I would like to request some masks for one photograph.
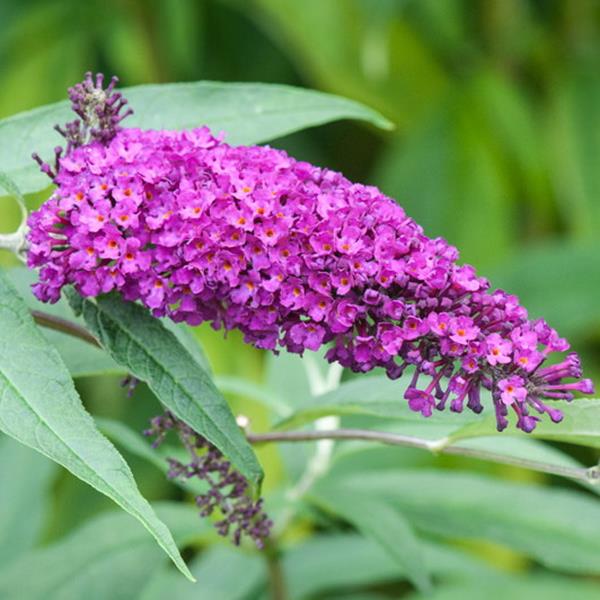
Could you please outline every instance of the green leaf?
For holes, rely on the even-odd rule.
[[[576,492],[510,482],[466,473],[422,469],[418,471],[377,472],[373,471],[349,477],[329,479],[318,484],[314,491],[318,495],[320,486],[325,486],[327,493],[351,496],[355,493],[367,493],[373,498],[386,500],[398,507],[418,530],[445,537],[483,539],[498,542],[535,559],[548,567],[575,573],[600,573],[597,557],[600,550],[600,505],[596,499]]]
[[[12,179],[0,170],[0,188],[11,195],[15,200],[20,210],[24,222],[27,217],[27,210],[22,192]]]
[[[179,554],[169,531],[156,516],[151,507],[140,494],[127,464],[108,440],[100,434],[89,414],[85,411],[67,370],[58,353],[46,340],[35,325],[26,306],[4,273],[0,270],[0,320],[2,335],[0,347],[0,429],[20,442],[35,449],[65,467],[75,475],[112,499],[125,510],[133,515],[145,526],[184,574],[191,576]]]
[[[291,597],[295,599],[318,597],[330,597],[326,593],[336,590],[394,582],[406,579],[405,570],[381,546],[371,539],[356,534],[346,533],[336,533],[328,535],[317,534],[287,550],[283,557],[283,566]],[[491,567],[458,550],[424,540],[422,543],[427,567],[438,578],[445,580],[466,580],[491,577],[494,573]]]
[[[537,437],[549,440],[562,441],[596,448],[600,448],[600,399],[579,398],[569,403],[563,402],[556,402],[553,406],[560,409],[564,415],[563,421],[557,425],[545,420],[539,423],[533,433]]]
[[[289,414],[291,411],[290,407],[275,393],[263,386],[254,383],[240,377],[222,375],[214,378],[215,383],[221,392],[239,395],[258,401],[264,406],[272,410],[276,415],[283,416]]]
[[[164,562],[162,553],[135,522],[123,513],[110,511],[88,521],[81,527],[58,542],[31,552],[9,565],[0,567],[0,597],[27,600],[45,600],[49,598],[59,598],[63,600],[104,600],[108,598],[137,598],[140,590],[152,575]],[[193,506],[171,503],[155,504],[156,512],[169,526],[177,543],[184,545],[206,531],[206,526],[199,521],[197,512]]]
[[[385,376],[366,376],[357,378],[341,384],[336,390],[316,397],[310,398],[295,413],[277,423],[277,429],[289,429],[301,426],[325,416],[364,415],[408,421],[432,425],[441,423],[459,426],[480,418],[467,413],[459,415],[452,413],[438,413],[425,421],[421,415],[410,410],[403,395],[410,379],[406,377],[393,381]]]
[[[0,498],[0,564],[5,565],[33,546],[39,537],[50,507],[50,490],[52,481],[56,473],[55,464],[39,454],[6,436],[0,434],[0,479],[3,483]]]
[[[168,458],[174,458],[182,461],[186,459],[185,454],[181,449],[163,444],[158,448],[154,449],[148,441],[138,433],[120,421],[106,418],[95,418],[99,430],[118,446],[125,450],[157,467],[162,473],[167,474],[169,470]],[[171,481],[176,485],[194,494],[206,493],[206,485],[194,478],[188,479],[177,479]]]
[[[409,126],[429,114],[445,87],[446,78],[432,48],[405,18],[393,18],[404,10],[395,2],[324,2],[320,0],[258,0],[252,3],[238,0],[231,3],[246,12],[248,18],[256,20],[258,26],[274,37],[274,42],[293,51],[289,54],[296,62],[300,72],[305,73],[322,87],[384,108],[404,126]]]
[[[81,377],[112,374],[127,374],[127,369],[118,364],[105,352],[81,340],[60,332],[42,327],[43,334],[57,349],[73,377]],[[65,300],[61,298],[56,304],[45,304],[36,299],[31,290],[31,285],[38,280],[35,272],[23,267],[8,269],[7,274],[16,288],[31,310],[36,310],[73,321],[80,325],[85,325],[83,319],[75,316]],[[163,323],[177,338],[204,370],[210,371],[210,367],[206,356],[202,348],[188,326],[175,323],[168,319],[163,319]]]
[[[410,524],[399,510],[388,503],[378,499],[370,498],[364,494],[356,493],[349,495],[328,492],[327,486],[320,486],[318,491],[311,498],[313,502],[338,515],[355,526],[362,534],[378,543],[396,562],[418,589],[425,591],[431,589],[431,579],[425,563],[422,548]]]
[[[469,460],[477,460],[500,464],[508,464],[515,468],[531,469],[546,472],[545,467],[554,474],[570,477],[576,472],[583,474],[588,467],[561,450],[526,434],[518,435],[496,434],[492,436],[458,440],[439,452],[461,455],[461,465],[467,466]],[[398,446],[377,445],[372,442],[354,441],[337,445],[332,468],[336,476],[372,470],[425,467],[435,467],[439,462],[439,455],[416,449]],[[579,478],[572,481],[600,496],[600,485]],[[390,430],[405,435],[411,434],[410,428],[403,424]],[[472,454],[462,454],[455,450],[464,450]]]
[[[150,443],[138,433],[122,422],[117,420],[99,417],[95,417],[95,421],[100,431],[110,439],[117,445],[120,446],[132,454],[149,462],[165,473],[168,468],[160,448],[153,449]]]
[[[153,577],[140,595],[139,600],[188,600],[192,598],[196,600],[246,600],[252,596],[264,581],[266,571],[262,557],[255,554],[251,554],[226,546],[216,546],[206,550],[190,564],[190,569],[200,584],[195,585],[175,576],[171,569],[164,568]]]
[[[44,336],[58,351],[73,377],[82,377],[95,375],[116,374],[126,374],[126,369],[115,363],[107,353],[81,340],[60,332],[43,328],[39,328]],[[35,272],[22,267],[15,267],[5,272],[30,310],[36,310],[76,322],[80,325],[84,325],[83,319],[74,317],[66,301],[60,300],[54,304],[45,304],[37,300],[31,290],[31,286],[37,279]]]
[[[211,368],[207,357],[202,347],[192,332],[189,326],[183,323],[176,323],[168,318],[161,319],[161,321],[167,329],[173,333],[180,343],[188,352],[203,370],[211,374]]]
[[[407,380],[391,381],[382,375],[358,378],[344,383],[335,391],[311,399],[290,416],[278,422],[275,428],[282,430],[297,428],[329,415],[378,417],[382,422],[369,423],[368,427],[444,443],[444,447],[449,446],[473,449],[481,452],[481,460],[503,463],[515,458],[541,462],[553,467],[586,468],[582,464],[557,450],[544,445],[532,438],[553,440],[600,448],[600,400],[590,399],[579,399],[569,403],[563,401],[554,404],[564,412],[564,419],[559,425],[543,419],[532,434],[521,434],[516,431],[498,434],[491,407],[481,415],[466,413],[437,412],[431,417],[426,419],[410,410],[402,396]],[[362,448],[374,442],[345,443],[342,447]],[[600,487],[578,481],[596,493],[600,493]]]
[[[311,401],[311,391],[303,360],[303,358],[298,355],[286,352],[277,355],[269,354],[266,359],[265,387],[278,397],[283,399],[286,405],[290,407],[300,407]]]
[[[552,423],[549,419],[542,419],[538,424],[535,430],[527,436],[556,441],[560,441],[592,447],[600,448],[600,399],[579,398],[571,402],[557,401],[553,403],[553,407],[558,408],[563,412],[564,418],[559,424]],[[489,416],[471,422],[463,427],[459,427],[449,434],[449,439],[454,442],[475,437],[505,435],[498,434],[495,428],[495,420],[493,416]]]
[[[137,86],[120,90],[135,110],[134,115],[126,120],[129,127],[181,129],[207,125],[216,133],[227,132],[226,140],[232,144],[255,144],[271,140],[302,129],[346,118],[363,120],[389,130],[393,125],[375,111],[351,100],[310,90],[280,85],[251,83],[196,82],[188,83]],[[52,156],[53,148],[63,140],[54,130],[52,126],[74,119],[68,102],[64,101],[15,115],[0,121],[0,165],[25,193],[38,191],[49,186],[49,181],[31,158],[31,153],[35,151],[48,158]]]
[[[491,580],[483,578],[472,582],[443,586],[426,595],[416,594],[407,596],[405,600],[480,600],[484,598],[488,600],[536,600],[540,599],[547,600],[596,600],[598,596],[598,584],[592,581],[588,582],[571,578],[552,576],[544,574],[535,576],[530,574],[525,577],[503,577],[500,581],[496,578]]]
[[[262,479],[262,470],[251,447],[238,426],[226,402],[207,373],[164,325],[144,308],[137,304],[125,302],[114,294],[98,298],[96,302],[87,299],[82,302],[84,320],[115,361],[123,366],[136,377],[146,383],[165,407],[216,446],[254,486],[259,486]]]

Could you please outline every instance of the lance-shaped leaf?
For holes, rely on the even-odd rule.
[[[72,377],[82,377],[111,374],[126,374],[126,369],[115,363],[106,352],[80,339],[45,327],[41,329],[44,336],[58,351]],[[17,267],[6,270],[6,274],[28,307],[32,311],[38,311],[51,316],[74,321],[79,325],[83,325],[83,320],[79,318],[75,319],[67,302],[63,298],[54,304],[45,304],[38,300],[32,292],[31,287],[37,280],[37,273],[24,267]]]
[[[364,415],[409,422],[450,425],[455,424],[457,428],[478,419],[477,415],[466,413],[461,414],[436,412],[432,417],[426,420],[418,413],[411,411],[403,395],[411,377],[405,376],[398,380],[391,380],[385,376],[362,376],[343,383],[333,391],[307,399],[294,413],[277,423],[277,429],[285,430],[299,427],[323,417],[333,415],[339,416]]]
[[[188,83],[137,86],[120,90],[135,110],[135,114],[126,121],[127,127],[183,129],[207,125],[216,133],[223,131],[227,134],[226,139],[231,144],[254,144],[268,141],[305,128],[343,119],[359,119],[386,129],[392,128],[392,124],[378,113],[357,102],[336,96],[310,90],[281,85],[249,83],[194,82]],[[32,151],[37,151],[45,158],[52,158],[54,146],[62,143],[62,138],[53,130],[53,126],[73,119],[68,102],[64,101],[12,116],[0,121],[0,164],[5,172],[16,181],[23,193],[38,191],[49,186],[49,179],[42,174],[31,158]]]
[[[34,323],[26,306],[4,273],[0,270],[0,330],[2,337],[0,348],[0,430],[26,445],[40,452],[65,467],[75,475],[109,497],[143,524],[186,576],[191,576],[177,549],[169,530],[158,518],[148,503],[140,494],[128,465],[114,447],[97,429],[92,418],[83,407],[69,374],[57,351],[47,342]]]
[[[547,419],[542,419],[534,431],[529,436],[544,439],[600,448],[600,398],[579,398],[570,402],[558,401],[553,402],[553,407],[560,409],[563,414],[563,419],[558,425]],[[450,442],[456,442],[460,440],[484,436],[491,436],[496,434],[495,423],[493,416],[489,415],[486,419],[484,415],[480,419],[473,420],[461,427],[457,427],[449,436]]]
[[[163,556],[159,550],[136,524],[122,512],[109,511],[93,518],[64,538],[47,546],[33,550],[8,565],[0,565],[0,597],[33,600],[55,598],[66,600],[118,598],[139,598],[139,592],[155,572],[160,570],[164,563]],[[197,512],[193,506],[166,502],[155,504],[156,511],[169,526],[179,544],[184,545],[202,534],[206,534],[206,526],[199,522]]]
[[[259,487],[262,477],[262,470],[251,447],[238,426],[225,399],[216,387],[209,375],[170,331],[144,308],[137,304],[125,302],[114,294],[101,297],[94,301],[80,299],[75,292],[70,292],[70,299],[75,307],[78,303],[87,325],[116,362],[124,366],[136,377],[146,383],[165,407],[216,446],[250,482]]]
[[[546,566],[566,572],[596,574],[600,573],[597,557],[600,551],[600,508],[596,497],[569,490],[550,489],[539,486],[506,481],[468,473],[430,469],[405,469],[380,471],[372,470],[339,478],[333,476],[317,485],[314,491],[317,495],[321,486],[347,497],[357,493],[388,502],[402,511],[416,530],[451,539],[487,539],[504,545],[533,558]]]
[[[38,453],[6,436],[0,434],[0,479],[3,483],[0,498],[0,564],[5,565],[32,547],[39,538],[51,507],[50,498],[51,485],[56,471],[56,465]]]
[[[338,493],[336,489],[322,485],[311,496],[312,501],[329,511],[333,512],[352,524],[364,535],[372,539],[379,544],[407,575],[417,588],[423,591],[431,590],[431,582],[420,543],[411,526],[402,513],[390,504],[377,498],[373,498],[354,490],[352,494]]]
[[[46,338],[55,346],[73,377],[83,377],[110,374],[127,374],[126,368],[114,362],[106,352],[80,339],[46,327],[42,330]],[[83,319],[79,317],[74,317],[67,301],[63,299],[54,304],[43,303],[34,296],[30,287],[38,280],[35,272],[24,267],[16,267],[8,270],[7,275],[27,305],[30,310],[73,321],[79,325],[83,325]],[[186,324],[177,324],[165,318],[162,322],[179,340],[201,366],[206,370],[210,370],[210,366],[202,348]]]
[[[370,587],[405,580],[406,576],[405,570],[378,544],[370,538],[352,533],[316,534],[304,539],[287,550],[283,556],[282,564],[290,592],[290,597],[297,600],[314,597],[325,598],[333,595],[334,590]],[[500,575],[492,566],[477,558],[452,546],[421,540],[427,566],[438,582],[443,581],[497,580]]]

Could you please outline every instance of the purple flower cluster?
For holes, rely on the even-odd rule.
[[[565,352],[570,345],[542,320],[531,321],[515,296],[495,290],[468,265],[457,265],[458,251],[441,238],[429,239],[395,202],[373,187],[352,183],[338,173],[295,160],[284,152],[268,147],[230,147],[205,128],[179,132],[124,129],[113,133],[112,139],[93,140],[60,158],[54,195],[29,219],[29,265],[40,269],[40,281],[33,289],[42,301],[57,301],[62,287],[72,283],[84,297],[119,291],[127,301],[141,301],[157,315],[193,325],[209,320],[215,328],[240,329],[249,344],[275,351],[280,347],[298,353],[331,344],[326,357],[360,373],[381,366],[391,378],[397,378],[411,365],[415,371],[405,395],[411,409],[429,417],[435,409],[482,411],[481,388],[491,391],[499,431],[506,427],[509,409],[515,412],[518,428],[530,432],[544,412],[557,423],[563,415],[544,400],[573,399],[573,392],[593,393],[592,381],[581,378],[580,362],[574,353],[555,366],[542,366],[551,352]]]
[[[255,501],[249,495],[248,483],[242,475],[234,469],[216,447],[168,412],[166,414],[152,419],[150,428],[143,433],[154,438],[153,447],[158,447],[170,431],[175,432],[190,455],[190,462],[185,464],[169,457],[169,478],[186,480],[195,477],[208,484],[208,491],[195,497],[202,517],[208,517],[215,513],[220,514],[222,518],[214,524],[220,535],[226,537],[230,535],[234,544],[239,545],[244,534],[250,537],[261,550],[270,534],[272,522],[264,512],[262,498]]]

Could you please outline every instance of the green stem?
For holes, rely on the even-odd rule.
[[[491,461],[582,481],[596,485],[600,484],[600,467],[589,468],[554,465],[539,461],[508,456],[490,451],[455,445],[446,445],[442,443],[421,438],[387,432],[357,429],[333,429],[327,430],[271,432],[260,434],[247,433],[247,439],[254,444],[259,444],[275,442],[301,442],[323,440],[361,440],[372,441],[390,445],[424,449],[434,453],[439,453],[463,456],[483,460]]]
[[[288,598],[285,578],[281,563],[279,551],[272,541],[265,546],[264,555],[267,563],[269,578],[269,582],[272,600],[285,600]]]
[[[0,189],[2,189],[15,199],[21,213],[21,222],[17,230],[14,233],[0,234],[0,249],[8,250],[14,254],[25,263],[24,257],[27,245],[27,221],[28,213],[23,195],[13,181],[4,173],[0,171]]]
[[[319,437],[315,451],[308,463],[304,472],[297,483],[288,493],[290,499],[295,500],[302,497],[312,486],[316,480],[325,474],[329,468],[334,447],[334,439],[326,437]],[[312,355],[307,355],[304,360],[309,383],[312,395],[316,397],[339,388],[343,369],[339,364],[335,363],[331,365],[325,378],[321,375]],[[339,416],[328,416],[317,420],[314,427],[316,432],[328,431],[339,427]]]
[[[24,261],[24,254],[26,246],[26,234],[24,229],[22,226],[19,230],[13,233],[5,234],[0,234],[0,249],[9,251],[19,258],[20,260]]]
[[[38,325],[61,332],[84,341],[98,348],[103,348],[98,341],[88,330],[76,323],[51,314],[36,310],[32,310],[31,314],[34,320]]]

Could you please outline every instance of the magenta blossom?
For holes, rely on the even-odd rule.
[[[468,265],[457,265],[458,251],[441,238],[429,239],[401,207],[374,187],[353,183],[338,173],[292,159],[285,152],[266,147],[232,147],[212,135],[206,127],[182,132],[114,128],[111,138],[98,134],[85,144],[72,144],[52,175],[57,188],[50,199],[29,218],[29,266],[40,269],[40,278],[33,291],[43,301],[57,301],[63,286],[71,284],[85,297],[116,290],[127,300],[143,302],[156,315],[195,325],[209,320],[215,328],[240,329],[249,344],[276,352],[279,347],[298,353],[328,345],[327,358],[360,373],[381,366],[392,379],[400,376],[409,365],[415,371],[405,396],[411,409],[428,416],[450,403],[450,410],[481,412],[480,389],[490,390],[499,431],[506,427],[509,409],[515,413],[518,428],[531,432],[538,419],[530,410],[559,422],[562,413],[546,405],[546,400],[572,400],[574,391],[592,393],[593,385],[582,377],[578,356],[571,354],[560,364],[543,366],[550,353],[567,351],[569,344],[542,320],[530,321],[516,298],[500,290],[489,292],[489,284]],[[565,384],[566,377],[580,381]]]

